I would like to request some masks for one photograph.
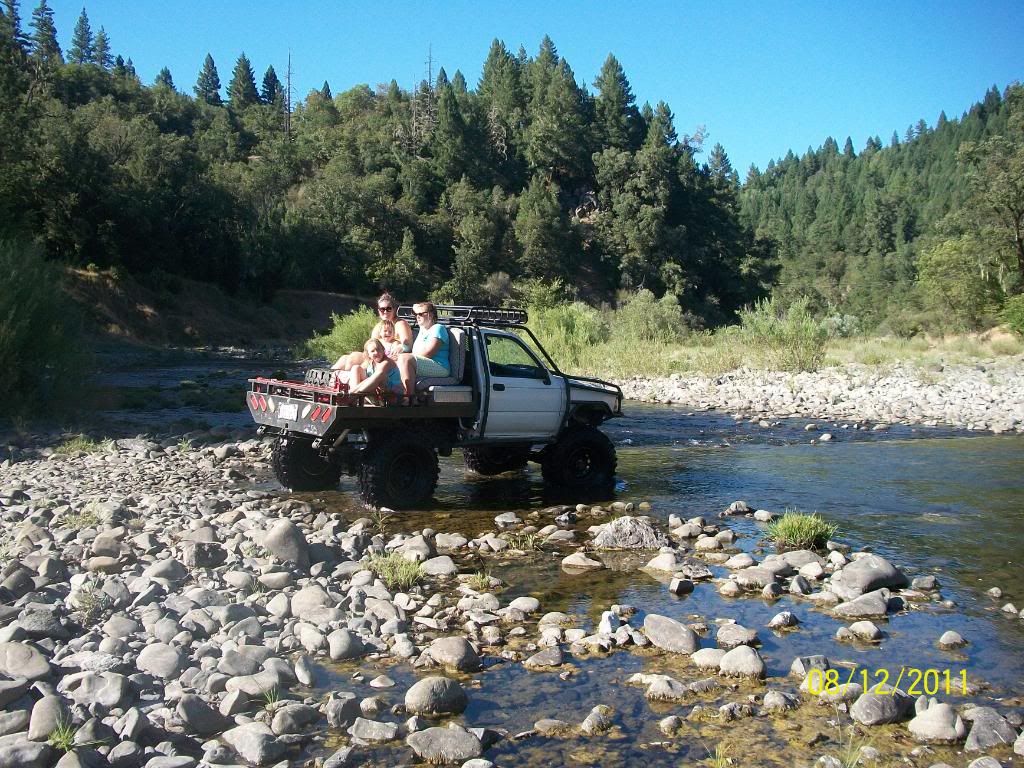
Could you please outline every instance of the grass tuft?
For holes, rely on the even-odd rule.
[[[372,556],[368,563],[368,567],[381,578],[389,589],[405,590],[423,581],[425,576],[421,563],[408,560],[398,553],[388,553],[390,554]]]
[[[102,524],[103,520],[100,514],[97,502],[90,502],[84,506],[81,510],[69,512],[63,516],[62,527],[74,530],[82,530],[88,528],[95,528]]]
[[[114,444],[112,440],[108,439],[97,441],[85,435],[79,434],[63,442],[55,448],[55,453],[62,455],[69,455],[79,453],[89,453],[108,452],[112,450]]]
[[[536,533],[510,532],[501,535],[509,544],[510,548],[517,550],[528,551],[541,550],[541,541]]]
[[[838,525],[826,521],[816,513],[808,514],[787,510],[782,517],[767,525],[766,531],[769,537],[774,540],[778,547],[786,549],[810,549],[822,547],[827,541],[833,537],[838,529]]]
[[[63,753],[70,752],[75,746],[74,739],[78,729],[71,722],[61,718],[49,735],[46,742],[55,749]]]
[[[469,575],[465,580],[466,585],[478,592],[484,592],[490,589],[491,583],[491,578],[489,570],[483,569],[473,574]]]

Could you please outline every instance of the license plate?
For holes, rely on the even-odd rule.
[[[297,420],[298,409],[298,405],[294,403],[286,403],[279,406],[278,415],[279,420],[289,421],[293,421]]]

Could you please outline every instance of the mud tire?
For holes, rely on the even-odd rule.
[[[337,488],[341,473],[341,467],[324,459],[313,449],[311,441],[290,437],[280,437],[273,443],[271,461],[276,477],[282,486],[296,492],[332,490]]]
[[[605,434],[593,427],[580,425],[569,428],[555,444],[549,448],[542,461],[542,474],[548,488],[573,492],[591,492],[612,490],[617,460],[614,446]]]
[[[397,434],[385,433],[372,436],[362,458],[359,468],[358,483],[363,502],[375,507],[387,507],[395,509],[405,509],[423,507],[432,497],[438,483],[439,467],[437,451],[422,435],[415,432],[409,434]]]
[[[513,446],[507,447],[473,448],[463,449],[464,461],[467,469],[481,475],[490,476],[512,471],[522,470],[528,463],[530,452],[529,447]]]

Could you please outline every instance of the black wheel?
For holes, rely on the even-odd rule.
[[[594,427],[586,426],[574,426],[567,430],[554,445],[549,448],[542,462],[542,472],[545,483],[551,487],[575,492],[604,490],[613,487],[616,464],[615,448],[607,436]]]
[[[272,466],[279,482],[285,487],[293,491],[308,491],[329,490],[337,488],[341,473],[341,467],[323,458],[313,449],[311,441],[290,437],[279,437],[272,446]]]
[[[361,496],[366,503],[376,507],[384,506],[396,509],[404,509],[422,506],[432,497],[438,481],[439,468],[437,451],[422,435],[415,432],[411,434],[385,434],[372,437],[366,449],[360,466],[358,479]]]
[[[513,446],[506,447],[470,448],[463,449],[464,461],[467,469],[482,475],[495,475],[511,471],[518,471],[525,467],[529,459],[530,451],[529,447]]]

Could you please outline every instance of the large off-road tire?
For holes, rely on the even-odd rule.
[[[481,475],[495,475],[511,471],[517,471],[523,469],[528,462],[530,454],[530,447],[516,446],[505,447],[496,446],[484,448],[463,448],[465,466],[470,470]]]
[[[614,446],[605,434],[593,427],[580,425],[568,428],[555,444],[549,448],[542,461],[542,474],[546,485],[553,489],[561,489],[572,492],[588,492],[610,490],[613,486],[617,460]]]
[[[313,449],[311,441],[290,437],[280,437],[274,442],[272,450],[272,466],[278,480],[284,487],[296,492],[327,490],[336,489],[340,480],[341,470],[340,466],[324,459]]]
[[[359,489],[364,502],[375,507],[389,507],[395,509],[405,509],[423,506],[432,497],[438,481],[439,467],[437,451],[420,433],[385,433],[373,436],[364,452],[358,474]]]

